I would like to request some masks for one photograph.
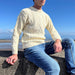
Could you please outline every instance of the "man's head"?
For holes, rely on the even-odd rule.
[[[43,6],[44,5],[46,0],[33,0],[34,4],[36,4],[38,6]]]

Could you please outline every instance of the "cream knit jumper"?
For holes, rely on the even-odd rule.
[[[50,18],[42,9],[40,10],[37,9],[33,7],[31,7],[29,8],[22,9],[22,10],[19,15],[17,19],[16,26],[15,24],[12,40],[12,54],[18,54],[18,47],[19,41],[19,37],[22,31],[23,33],[23,35],[21,39],[22,45],[22,49],[30,47],[41,44],[41,43],[45,43],[45,28],[48,30],[51,35],[51,36],[55,42],[56,39],[60,39],[61,41],[61,37],[60,36],[54,27],[52,22]]]

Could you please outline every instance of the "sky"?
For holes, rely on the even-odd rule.
[[[42,7],[43,11],[44,11],[49,15],[52,20],[53,23],[56,29],[59,33],[61,35],[69,35],[67,36],[71,35],[75,36],[75,0],[46,0],[46,2],[44,6]],[[12,33],[17,20],[17,18],[22,9],[31,7],[31,5],[32,7],[34,3],[33,0],[0,0],[0,35],[1,33],[0,37],[1,37],[3,33],[3,37],[5,34],[5,36],[9,34],[10,31]],[[46,35],[50,34],[48,33],[46,29]],[[48,35],[47,37],[49,37]]]

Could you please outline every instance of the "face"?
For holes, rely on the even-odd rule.
[[[46,0],[34,0],[34,3],[39,6],[43,6],[44,5]]]

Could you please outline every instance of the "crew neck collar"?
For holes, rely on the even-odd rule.
[[[30,6],[31,9],[38,12],[42,12],[42,8],[41,10],[36,8],[32,6],[31,8]]]

